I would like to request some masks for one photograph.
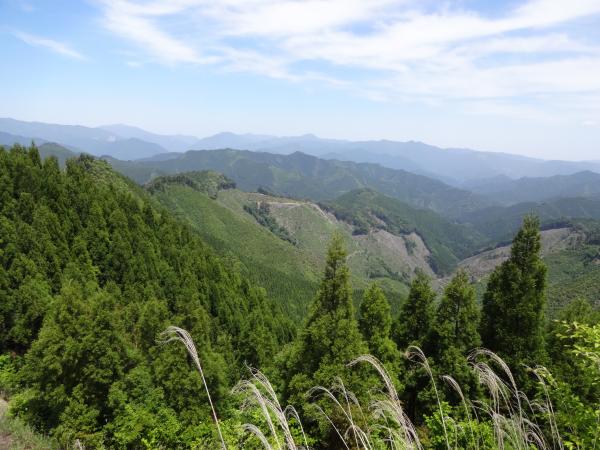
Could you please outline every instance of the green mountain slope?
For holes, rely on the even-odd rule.
[[[429,260],[431,265],[435,272],[442,274],[450,272],[459,260],[463,259],[482,247],[488,241],[476,231],[463,225],[452,223],[432,211],[412,207],[395,199],[369,189],[363,189],[350,192],[341,196],[332,202],[327,203],[326,207],[338,218],[351,223],[354,227],[354,234],[365,234],[372,228],[386,230],[395,235],[408,234],[415,232],[421,236],[431,253]]]
[[[360,188],[370,188],[420,208],[428,208],[448,215],[455,216],[484,207],[489,203],[471,192],[451,187],[440,181],[401,170],[390,169],[374,164],[347,162],[321,159],[298,152],[288,155],[232,150],[217,150],[213,151],[190,151],[176,158],[163,161],[143,161],[129,162],[109,160],[115,169],[141,183],[145,183],[155,176],[198,170],[214,170],[224,174],[234,180],[241,189],[248,191],[255,191],[262,187],[281,195],[320,201],[332,200],[345,193]]]
[[[294,328],[264,291],[242,275],[231,261],[218,257],[184,222],[178,220],[135,183],[114,172],[107,163],[85,155],[68,161],[63,171],[54,157],[42,161],[37,150],[16,146],[8,151],[0,149],[0,334],[1,373],[0,390],[17,394],[12,404],[17,415],[37,429],[56,438],[62,448],[70,448],[78,437],[87,448],[143,448],[144,440],[160,429],[162,448],[181,448],[183,434],[190,441],[211,437],[197,425],[210,422],[211,416],[196,368],[188,364],[184,348],[157,341],[165,327],[175,324],[187,328],[195,340],[217,410],[225,411],[230,390],[249,364],[269,368],[275,355],[292,336]]]
[[[215,200],[217,193],[204,181],[195,186],[183,180],[192,180],[187,177],[169,177],[156,180],[147,187],[154,198],[176,216],[188,221],[204,240],[224,256],[231,255],[240,260],[244,271],[253,281],[266,288],[271,296],[279,301],[291,316],[298,318],[302,315],[317,286],[316,261],[311,261],[305,253],[296,248],[292,244],[277,237],[265,227],[260,226],[252,216],[243,210],[243,205],[249,203],[245,193],[238,191],[221,191],[218,195],[219,201]],[[206,173],[206,177],[212,177],[211,173]]]
[[[470,190],[498,202],[508,205],[526,202],[540,202],[546,200],[558,198],[592,197],[600,195],[600,174],[589,171],[583,171],[568,175],[559,175],[538,178],[528,177],[515,180],[507,178],[473,186]]]
[[[233,189],[230,180],[212,172],[195,172],[157,178],[145,186],[156,200],[176,215],[188,221],[204,239],[224,255],[233,255],[241,261],[249,277],[264,286],[268,292],[298,318],[304,313],[307,302],[312,296],[324,260],[326,244],[336,230],[346,237],[349,253],[348,261],[351,269],[355,289],[360,291],[376,279],[389,294],[395,305],[407,291],[406,286],[417,268],[433,276],[450,271],[458,260],[481,246],[481,238],[466,227],[449,222],[433,212],[415,209],[394,199],[369,190],[354,191],[327,205],[264,194]],[[362,233],[356,233],[358,217],[364,213],[370,222],[361,223]],[[354,205],[357,209],[350,214],[342,208]],[[372,215],[375,208],[387,223]]]
[[[583,298],[600,310],[600,222],[592,220],[572,220],[557,228],[547,229],[541,232],[542,240],[542,252],[543,258],[548,268],[548,308],[549,316],[553,317],[555,313],[575,298]],[[498,265],[508,258],[510,251],[510,245],[504,245],[475,255],[460,262],[459,266],[467,271],[478,283],[480,294],[484,291],[488,276]]]
[[[539,203],[532,202],[522,203],[506,207],[494,207],[486,208],[463,215],[461,221],[469,224],[493,242],[504,242],[509,241],[520,225],[524,216],[528,214],[534,214],[538,216],[542,224],[545,228],[568,222],[569,218],[586,219],[600,219],[600,198],[583,198],[561,198]]]

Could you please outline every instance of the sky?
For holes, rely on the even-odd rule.
[[[93,126],[123,123],[166,134],[189,134],[201,137],[224,131],[285,135],[312,133],[327,138],[416,140],[439,146],[508,152],[549,159],[600,160],[600,0],[431,0],[56,0],[0,0],[0,54],[4,63],[0,72],[0,116],[32,121]]]

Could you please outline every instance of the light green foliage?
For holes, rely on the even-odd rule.
[[[538,220],[530,216],[525,219],[522,227],[514,238],[510,258],[496,269],[490,277],[486,293],[484,294],[481,333],[484,346],[501,355],[515,370],[522,382],[526,377],[521,364],[533,365],[545,362],[544,349],[544,313],[546,301],[545,291],[546,281],[546,267],[540,256],[541,245]]]
[[[290,243],[281,239],[264,227],[259,225],[243,208],[248,203],[244,193],[234,190],[219,191],[216,200],[190,186],[172,181],[163,184],[160,177],[157,181],[163,188],[154,191],[153,197],[172,213],[186,220],[203,239],[222,255],[233,257],[241,262],[240,268],[253,282],[265,287],[270,296],[279,303],[289,316],[299,321],[306,311],[307,306],[317,287],[317,278],[314,261],[308,258],[306,254]]]
[[[427,428],[427,434],[424,440],[424,445],[426,449],[447,450],[447,442],[444,435],[444,424],[445,425],[451,448],[475,450],[475,449],[488,450],[494,450],[498,448],[498,444],[494,432],[494,426],[491,421],[477,420],[474,415],[466,418],[461,406],[452,407],[447,403],[443,401],[442,406],[443,414],[447,417],[451,417],[453,420],[446,420],[443,425],[439,410],[425,418],[425,424]]]
[[[278,237],[295,245],[297,244],[294,238],[291,237],[287,229],[279,225],[275,219],[270,214],[270,208],[268,203],[258,202],[254,205],[244,205],[244,210],[250,214],[261,225],[265,227],[275,235]]]
[[[21,359],[15,355],[3,354],[0,357],[0,398],[7,397],[11,395],[18,390],[18,379],[17,375],[18,369],[21,364]]]
[[[561,432],[567,448],[593,448],[600,439],[600,326],[597,322],[593,325],[575,322],[571,319],[578,317],[584,320],[595,320],[585,315],[585,311],[589,311],[587,302],[579,302],[569,307],[561,316],[566,320],[555,322],[552,327],[549,343],[550,354],[552,358],[553,375],[547,373],[544,380],[548,387],[546,390],[554,405],[557,424]]]
[[[574,230],[582,234],[582,242],[578,242],[576,246],[557,253],[545,256],[544,261],[548,267],[548,314],[552,319],[561,307],[578,298],[586,299],[591,304],[595,304],[598,311],[597,300],[600,296],[600,250],[599,227],[597,222],[585,221],[578,221],[574,226]]]
[[[37,432],[20,419],[11,415],[7,410],[6,404],[0,399],[0,445],[4,448],[12,450],[54,450],[59,448],[58,443],[54,440]]]
[[[406,284],[413,269],[387,243],[355,236],[351,237],[346,223],[337,221],[326,214],[315,203],[232,189],[220,189],[214,198],[195,188],[178,176],[156,178],[153,182],[160,185],[161,189],[152,189],[153,197],[175,215],[189,222],[205,241],[215,248],[220,254],[237,259],[241,262],[241,268],[250,279],[265,288],[270,296],[280,303],[289,316],[299,323],[306,317],[308,306],[317,288],[321,269],[324,263],[326,246],[333,233],[337,231],[347,236],[348,253],[353,256],[348,260],[356,299],[362,297],[362,292],[375,279],[392,301],[393,310],[397,311],[398,299],[405,296],[408,291]],[[188,173],[198,185],[206,175],[211,179],[217,175],[210,172]],[[428,264],[425,255],[422,264]]]

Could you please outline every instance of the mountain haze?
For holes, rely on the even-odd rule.
[[[318,201],[331,200],[347,192],[361,188],[370,188],[419,208],[427,208],[451,216],[455,216],[487,206],[491,203],[470,192],[449,186],[440,181],[405,171],[392,169],[375,164],[347,162],[322,159],[298,152],[288,155],[236,150],[214,150],[212,151],[190,151],[176,158],[162,161],[139,161],[133,162],[111,161],[115,168],[141,183],[145,183],[158,174],[171,174],[193,170],[214,170],[232,178],[242,190],[255,191],[262,187],[281,195],[299,198],[307,198]]]
[[[398,169],[436,178],[454,186],[467,188],[478,180],[486,183],[488,178],[507,177],[513,179],[525,177],[547,177],[557,175],[569,175],[584,171],[600,172],[600,161],[549,161],[505,153],[497,153],[455,148],[442,148],[416,141],[403,142],[387,140],[375,140],[355,141],[321,138],[311,134],[284,137],[261,134],[224,132],[202,138],[186,135],[162,135],[127,125],[117,124],[95,127],[50,124],[38,122],[28,122],[5,118],[0,120],[0,132],[11,134],[16,138],[4,135],[0,140],[5,145],[29,142],[33,139],[40,143],[47,141],[55,142],[78,152],[87,152],[98,156],[105,155],[122,160],[145,159],[169,159],[176,156],[168,153],[180,153],[190,150],[216,150],[225,148],[284,154],[300,152],[327,159],[380,164],[389,168]]]

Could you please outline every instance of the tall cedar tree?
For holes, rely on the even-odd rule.
[[[318,292],[310,309],[309,316],[304,327],[299,334],[288,368],[289,374],[288,396],[291,404],[300,405],[308,417],[313,417],[313,432],[320,434],[319,441],[327,448],[337,448],[342,445],[335,432],[320,412],[310,410],[306,408],[306,392],[316,386],[331,387],[340,376],[346,383],[346,387],[356,393],[365,392],[365,380],[360,366],[352,368],[347,367],[348,362],[369,351],[359,330],[352,301],[348,267],[346,263],[346,252],[341,234],[334,234],[328,249],[325,271]],[[332,407],[331,402],[321,399],[318,403],[329,414],[336,425],[345,429],[348,425],[337,409]]]
[[[244,363],[267,369],[277,348],[287,341],[290,329],[276,304],[267,299],[263,289],[250,284],[238,271],[215,256],[190,230],[165,211],[156,209],[152,200],[132,182],[113,172],[106,163],[84,155],[68,161],[63,171],[54,157],[42,161],[36,147],[26,149],[17,145],[8,150],[0,147],[0,353],[9,353],[18,371],[18,393],[11,399],[13,412],[41,431],[52,434],[65,449],[78,437],[87,448],[183,448],[202,435],[205,449],[214,447],[211,415],[197,372],[181,346],[158,344],[156,335],[171,323],[188,329],[196,342],[207,377],[207,383],[221,417],[230,412],[228,392],[244,371]]]
[[[400,313],[395,325],[394,336],[398,347],[402,352],[410,346],[416,346],[422,349],[427,356],[430,350],[428,344],[434,317],[434,304],[436,296],[430,285],[430,281],[426,274],[419,271],[411,284],[408,298],[401,304]],[[433,393],[430,388],[430,379],[426,372],[419,366],[404,359],[403,364],[404,377],[402,381],[406,387],[402,395],[406,410],[413,421],[418,421],[423,414],[431,412],[429,406],[434,404]]]
[[[514,369],[521,384],[527,379],[523,365],[533,366],[544,363],[544,312],[546,301],[545,291],[547,269],[540,256],[541,247],[539,225],[537,217],[529,216],[524,219],[523,224],[513,241],[510,258],[499,266],[491,275],[483,301],[483,313],[481,327],[481,334],[484,346],[497,353]]]
[[[436,295],[431,287],[429,277],[424,273],[419,271],[411,284],[408,298],[400,305],[400,313],[395,325],[394,336],[399,349],[403,351],[410,345],[425,347],[427,343],[427,338],[430,332],[434,317],[434,304]],[[430,350],[423,348],[424,351]]]
[[[365,292],[359,311],[359,328],[368,345],[370,354],[376,357],[385,364],[398,364],[401,357],[395,342],[391,338],[392,321],[390,305],[383,291],[376,284],[372,284]]]
[[[477,383],[466,359],[468,352],[482,345],[478,329],[480,321],[480,311],[477,304],[475,288],[470,284],[468,274],[461,269],[445,288],[443,296],[437,308],[429,344],[430,354],[435,364],[436,369],[439,375],[450,375],[457,380],[465,393],[472,394],[477,387]]]

